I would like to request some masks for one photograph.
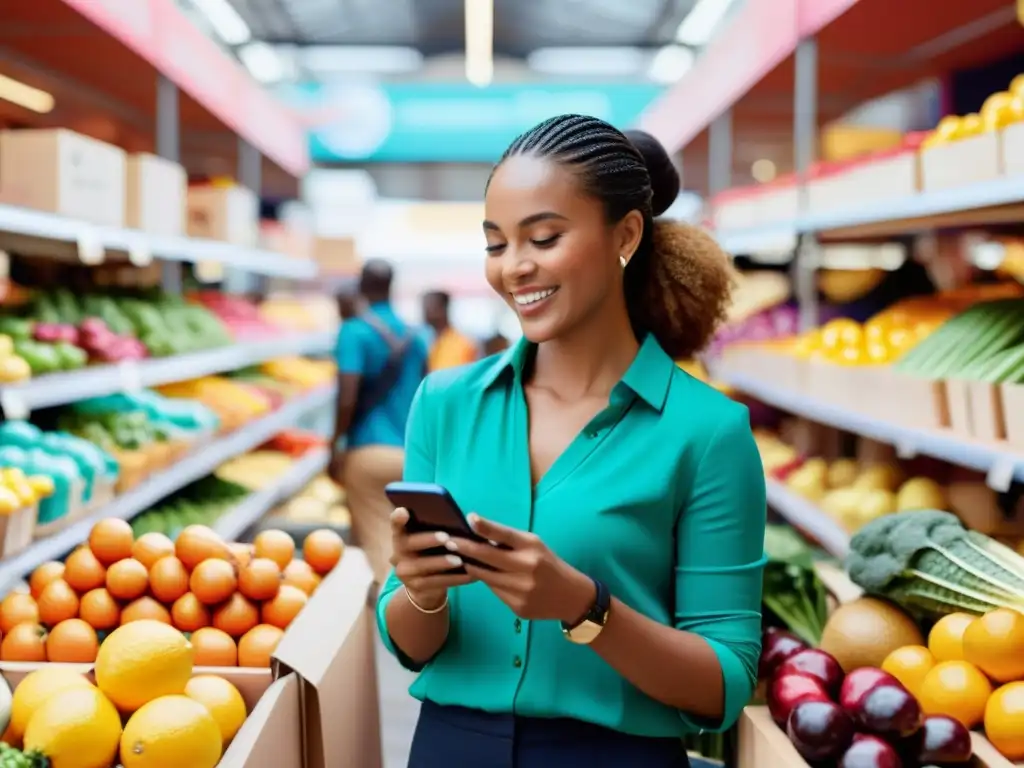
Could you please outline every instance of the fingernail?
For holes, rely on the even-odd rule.
[[[446,548],[451,551],[457,551],[458,549],[457,543],[453,540],[448,540],[445,544]]]
[[[447,562],[453,566],[459,566],[463,564],[463,562],[461,558],[457,556],[453,555],[446,556]]]
[[[480,517],[475,513],[470,513],[468,516],[468,521],[474,526],[480,521]]]
[[[443,532],[436,532],[436,538],[438,542],[443,544],[449,541],[450,537],[447,533]]]

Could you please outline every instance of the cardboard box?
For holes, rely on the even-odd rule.
[[[253,192],[241,186],[221,187],[204,185],[189,187],[187,194],[187,232],[190,237],[219,240],[246,247],[256,247],[259,240],[259,200]]]
[[[968,381],[967,386],[968,405],[970,410],[971,428],[971,437],[990,443],[1005,440],[1006,432],[1002,393],[999,386],[991,383],[976,381]]]
[[[774,723],[766,707],[752,706],[745,709],[741,715],[738,725],[738,741],[737,768],[809,768],[807,764],[792,745],[785,733]],[[1013,764],[1001,756],[984,737],[976,733],[971,733],[974,756],[969,768],[1014,768]]]
[[[950,428],[953,433],[962,437],[969,437],[973,435],[974,429],[970,403],[968,381],[950,378],[946,383],[947,406],[950,419]]]
[[[808,184],[808,208],[811,213],[822,213],[848,209],[852,207],[908,198],[919,192],[919,160],[916,151],[901,149],[882,156],[846,163],[811,180]]]
[[[123,227],[125,222],[125,183],[126,153],[119,148],[65,129],[12,130],[0,133],[0,192],[5,200],[15,205],[52,213],[100,226]]]
[[[997,179],[1002,173],[1001,143],[999,133],[987,133],[924,149],[921,152],[921,180],[923,191],[937,191]]]
[[[1007,440],[1012,446],[1024,448],[1024,385],[1016,384],[1002,384],[1000,389],[1004,418],[1004,428]]]
[[[180,164],[150,154],[140,153],[128,157],[126,168],[125,225],[154,235],[179,236],[184,234],[186,218],[186,201],[188,190],[187,174]]]
[[[1003,173],[1007,176],[1024,175],[1024,123],[1015,123],[1003,128],[1001,145],[1002,157],[1002,165]]]
[[[304,768],[383,768],[378,690],[377,686],[374,610],[369,598],[373,575],[364,552],[347,547],[341,562],[326,578],[288,630],[275,654],[275,666],[279,679],[293,672],[299,677],[304,745]]]

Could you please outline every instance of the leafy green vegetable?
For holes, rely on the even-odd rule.
[[[814,552],[796,531],[784,525],[767,525],[765,536],[765,552],[768,559],[764,573],[763,603],[789,630],[811,645],[817,645],[820,641],[827,615],[826,590],[814,572]]]
[[[936,510],[917,510],[883,516],[864,526],[851,540],[851,550],[846,563],[850,579],[867,592],[889,598],[921,620],[936,619],[948,613],[959,611],[979,615],[997,608],[1007,608],[1024,612],[1024,558],[990,538],[965,528],[956,515]]]

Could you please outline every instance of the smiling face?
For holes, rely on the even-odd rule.
[[[634,211],[617,223],[609,225],[601,200],[584,193],[573,170],[550,160],[529,155],[510,156],[496,169],[487,191],[484,230],[487,242],[486,276],[492,288],[517,312],[524,335],[535,344],[562,336],[605,310],[612,310],[617,302],[623,308],[621,255],[630,256],[639,242],[643,224],[639,212]]]

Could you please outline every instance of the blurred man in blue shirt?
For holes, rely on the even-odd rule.
[[[338,391],[330,475],[345,488],[352,519],[353,533],[359,546],[365,550],[378,580],[384,581],[389,569],[391,535],[389,519],[392,508],[383,491],[387,483],[400,480],[403,472],[405,427],[415,393],[426,371],[428,351],[422,336],[399,319],[392,308],[390,300],[393,271],[388,262],[373,258],[364,265],[359,284],[360,303],[344,296],[338,303],[343,313],[353,315],[343,320],[337,341]]]

